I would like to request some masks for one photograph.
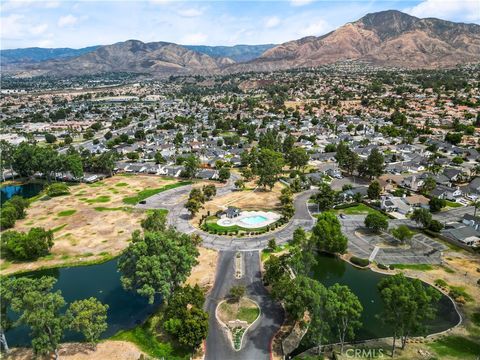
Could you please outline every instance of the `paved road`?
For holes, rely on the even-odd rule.
[[[205,307],[209,314],[209,332],[206,341],[206,360],[265,360],[270,359],[270,344],[271,340],[282,324],[284,319],[284,314],[281,307],[271,299],[261,280],[259,251],[250,251],[242,252],[244,259],[244,276],[240,279],[234,278],[234,263],[235,251],[220,251],[219,256],[215,284],[207,299]],[[245,335],[241,351],[235,351],[221,326],[216,319],[215,310],[219,302],[225,298],[231,287],[236,285],[242,285],[246,286],[248,296],[259,304],[261,311],[260,319],[251,327]]]
[[[307,202],[311,195],[318,191],[314,189],[305,191],[297,195],[294,201],[295,214],[289,223],[277,231],[266,234],[248,238],[246,237],[235,237],[210,234],[192,226],[189,213],[184,206],[192,186],[191,185],[181,187],[172,189],[158,194],[146,199],[146,204],[140,204],[136,207],[143,208],[164,208],[169,210],[167,220],[170,225],[175,227],[178,231],[189,234],[196,234],[200,235],[203,241],[203,246],[219,250],[259,250],[265,248],[269,240],[273,237],[275,237],[277,244],[282,244],[292,239],[294,230],[300,226],[308,230],[313,227],[314,223],[307,206]],[[235,190],[234,183],[236,178],[232,177],[225,186],[217,188],[217,196],[223,196]]]
[[[447,211],[443,211],[432,215],[433,219],[437,220],[445,224],[445,223],[461,221],[463,218],[464,214],[469,214],[473,215],[474,213],[474,206],[466,206],[464,207],[460,207],[451,209]],[[479,213],[477,210],[477,214]]]

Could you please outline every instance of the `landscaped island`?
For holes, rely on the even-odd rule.
[[[260,210],[256,211],[243,211],[235,207],[228,207],[227,211],[220,212],[216,215],[206,217],[202,225],[202,229],[211,233],[229,235],[255,235],[264,233],[272,230],[284,224],[287,220],[277,213],[272,211],[264,211]]]

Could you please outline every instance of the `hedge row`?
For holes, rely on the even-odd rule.
[[[370,263],[368,259],[361,258],[354,256],[353,255],[350,259],[350,260],[352,263],[361,267],[365,267],[369,265],[369,263]]]

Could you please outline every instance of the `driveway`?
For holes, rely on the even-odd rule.
[[[216,277],[214,286],[207,298],[205,307],[209,314],[209,332],[206,341],[206,360],[265,360],[270,359],[270,344],[273,337],[280,327],[284,319],[284,315],[282,307],[271,299],[261,280],[260,262],[259,251],[242,252],[244,267],[244,276],[240,279],[234,278],[234,263],[235,251],[221,251],[218,258]],[[245,285],[247,296],[259,304],[261,311],[260,317],[247,332],[244,339],[242,348],[239,352],[234,350],[224,331],[216,319],[215,312],[218,303],[226,297],[231,287],[238,285]]]

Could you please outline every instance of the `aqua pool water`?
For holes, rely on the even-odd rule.
[[[254,216],[251,216],[241,219],[241,221],[249,225],[255,225],[264,222],[268,220],[266,217],[258,215]]]

